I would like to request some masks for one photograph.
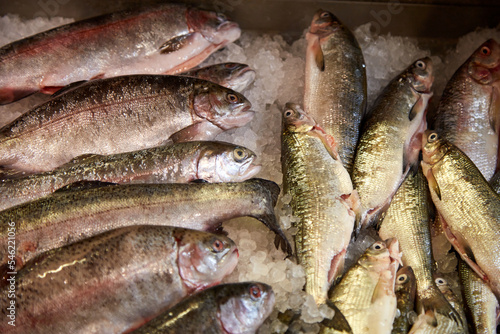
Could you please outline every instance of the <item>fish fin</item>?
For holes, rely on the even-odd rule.
[[[78,181],[73,183],[72,183],[62,187],[54,191],[53,193],[62,193],[70,191],[78,191],[82,190],[98,188],[105,187],[113,185],[118,185],[115,183],[99,181]]]
[[[221,132],[222,130],[208,121],[202,121],[193,124],[182,129],[178,131],[170,136],[169,141],[175,143],[202,140],[209,140],[213,138]]]
[[[261,184],[269,191],[271,200],[271,204],[273,208],[276,206],[280,192],[281,191],[279,186],[274,182],[269,180],[258,178],[253,178],[245,182],[257,182]]]
[[[440,201],[441,201],[441,195],[439,186],[436,179],[435,178],[432,171],[432,167],[427,170],[426,177],[428,181],[429,189],[433,189],[431,190],[434,191]]]
[[[319,71],[324,71],[325,69],[324,55],[322,50],[321,47],[320,40],[318,36],[313,36],[314,40],[310,45],[311,52],[313,52],[314,56],[315,63]]]
[[[103,155],[93,154],[83,154],[85,155],[81,155],[74,158],[68,162],[56,168],[55,170],[64,169],[68,168],[75,165],[80,165],[84,163],[86,163],[94,159],[98,159],[103,157]]]
[[[326,131],[320,126],[316,124],[310,133],[320,138],[331,157],[335,160],[341,161],[340,156],[338,153],[337,145],[336,141],[334,137],[326,133]]]
[[[87,80],[82,80],[80,81],[74,82],[70,84],[65,86],[53,93],[51,97],[54,97],[59,96],[67,92],[88,82]]]
[[[162,45],[160,46],[159,50],[161,54],[166,54],[177,51],[186,45],[190,43],[190,40],[195,33],[187,33],[189,34],[181,35],[177,36],[167,41]]]
[[[421,110],[421,107],[417,106],[418,102],[415,104],[414,104],[410,111],[408,115],[409,120],[412,121],[418,114]]]
[[[447,300],[441,292],[434,283],[422,295],[421,304],[427,314],[427,312],[432,312],[433,318],[433,326],[437,326],[437,321],[434,313],[438,313],[450,319],[460,326],[464,325],[462,320],[460,316]]]
[[[56,94],[59,90],[63,89],[66,86],[45,86],[40,89],[40,92],[44,94],[52,95]]]
[[[340,310],[336,306],[332,301],[327,299],[325,304],[334,311],[334,316],[330,319],[326,318],[322,321],[320,326],[323,328],[333,329],[335,333],[343,333],[348,334],[353,332],[348,322]],[[324,331],[320,331],[321,333],[326,332]]]
[[[330,285],[338,278],[342,275],[344,268],[346,251],[345,247],[341,252],[337,253],[333,258],[331,262],[330,268],[328,274],[328,281]]]

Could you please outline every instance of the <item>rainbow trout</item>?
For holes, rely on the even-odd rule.
[[[172,74],[182,72],[197,65],[215,51],[239,38],[241,32],[237,24],[229,20],[222,14],[190,8],[184,5],[165,4],[154,7],[144,7],[138,10],[126,10],[68,24],[26,38],[3,46],[0,50],[0,104],[10,103],[38,91],[52,93],[69,84],[84,80],[134,74]]]
[[[226,276],[231,273],[237,264],[238,252],[233,241],[228,238],[204,232],[165,226],[131,226],[118,229],[48,252],[31,262],[15,275],[16,326],[8,325],[7,321],[0,322],[0,332],[8,333],[122,333],[131,328],[139,326],[165,309],[173,306],[187,296],[219,283]],[[8,311],[4,306],[12,300],[5,288],[0,293],[2,307],[1,314],[6,320]]]
[[[233,63],[227,62],[229,63],[222,63],[194,69],[182,73],[179,75],[195,77],[213,82],[236,91],[241,92],[245,90],[255,79],[255,71],[245,64]]]
[[[189,77],[137,75],[91,81],[68,91],[34,108],[0,130],[0,167],[28,172],[36,172],[49,171],[83,154],[96,154],[107,155],[148,148],[160,145],[171,139],[175,142],[197,140],[208,140],[225,130],[244,125],[253,118],[254,112],[249,111],[251,104],[243,95],[208,81]]]

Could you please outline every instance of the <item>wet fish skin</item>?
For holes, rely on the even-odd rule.
[[[320,328],[320,334],[353,334],[352,330],[347,320],[339,309],[335,305],[332,301],[326,300],[327,305],[335,311],[334,315],[332,319],[324,319],[321,323]]]
[[[491,39],[482,44],[455,73],[449,81],[446,86],[439,104],[434,128],[445,138],[454,144],[469,157],[488,180],[492,177],[496,169],[498,152],[500,128],[500,44]]]
[[[228,62],[202,67],[181,73],[180,75],[195,77],[213,82],[236,91],[241,92],[245,90],[255,79],[256,73],[246,64]]]
[[[427,131],[422,149],[424,159],[422,163],[423,172],[428,181],[432,199],[440,215],[443,228],[447,238],[464,260],[484,279],[489,283],[497,298],[500,296],[500,261],[496,255],[500,250],[500,199],[474,164],[461,150],[434,132]]]
[[[253,164],[256,157],[254,152],[244,147],[222,142],[208,141],[193,141],[162,146],[136,151],[106,156],[97,155],[78,157],[53,171],[29,175],[19,178],[12,178],[0,180],[0,210],[45,196],[62,187],[78,181],[98,181],[116,183],[185,183],[200,179],[210,182],[240,182],[252,177],[259,172],[261,166]]]
[[[82,154],[97,154],[106,155],[132,151],[161,145],[171,138],[174,142],[196,140],[208,140],[223,131],[246,124],[253,118],[253,112],[249,110],[251,104],[243,95],[208,81],[189,77],[139,75],[97,80],[85,83],[34,108],[0,130],[0,165],[5,168],[32,173],[52,170]]]
[[[239,38],[241,32],[237,24],[229,20],[221,14],[188,7],[184,5],[164,4],[154,7],[144,7],[138,10],[126,10],[72,23],[22,39],[2,47],[0,51],[0,104],[10,103],[37,91],[52,93],[58,89],[71,83],[89,79],[135,74],[172,74],[185,71],[199,64],[214,51]]]
[[[282,165],[284,194],[291,194],[291,203],[292,213],[299,218],[299,222],[295,224],[298,230],[295,236],[295,246],[298,262],[304,267],[306,274],[306,292],[313,296],[317,304],[325,303],[327,297],[328,289],[335,278],[342,272],[346,249],[351,237],[354,224],[357,195],[353,189],[349,174],[343,165],[336,151],[334,139],[328,135],[296,104],[288,103],[283,111],[282,144],[282,154],[281,159]]]
[[[237,262],[238,252],[233,241],[226,237],[198,231],[162,226],[133,226],[111,231],[49,252],[34,260],[16,275],[16,326],[12,327],[5,322],[0,323],[0,330],[5,333],[121,333],[132,327],[140,325],[164,309],[172,306],[188,295],[217,284],[235,268]],[[9,301],[5,288],[1,293],[2,305]],[[2,314],[5,318],[7,310],[2,309]]]
[[[327,133],[335,138],[338,144],[338,153],[346,168],[351,174],[353,165],[355,150],[360,132],[359,126],[366,109],[366,97],[367,93],[365,63],[360,47],[351,31],[329,11],[318,10],[314,16],[306,36],[307,42],[304,105],[304,109]]]
[[[417,164],[419,151],[421,146],[420,136],[426,127],[425,113],[428,101],[432,94],[430,90],[434,79],[431,58],[423,58],[416,61],[386,86],[374,104],[366,119],[355,156],[353,172],[353,184],[359,195],[361,204],[360,213],[356,222],[356,229],[369,226],[387,207],[411,166]]]
[[[405,266],[397,271],[395,286],[395,292],[397,299],[397,308],[399,311],[394,321],[391,333],[394,334],[407,334],[410,328],[410,318],[413,313],[416,293],[416,281],[414,273],[410,266]]]
[[[460,317],[462,326],[462,331],[467,332],[467,322],[462,300],[458,298],[458,297],[453,290],[449,282],[445,278],[438,274],[435,280],[437,286]]]
[[[490,185],[496,193],[500,195],[500,171],[499,171],[497,172],[496,172],[490,180],[490,182],[489,180]]]
[[[272,311],[275,301],[273,290],[269,285],[256,282],[244,282],[219,285],[205,290],[184,300],[172,308],[166,311],[132,333],[136,334],[185,333],[207,333],[214,334],[237,333],[255,333]]]

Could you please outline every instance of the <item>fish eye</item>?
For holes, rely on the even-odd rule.
[[[491,49],[486,46],[483,46],[480,51],[483,55],[488,56],[491,54]]]
[[[253,300],[256,300],[260,298],[262,294],[262,292],[260,288],[256,285],[252,285],[249,290],[250,295]]]
[[[441,285],[443,285],[447,283],[445,279],[441,278],[438,278],[435,280],[436,284]]]
[[[435,142],[438,138],[438,134],[436,133],[431,133],[428,137],[428,142],[431,143]]]
[[[377,242],[373,244],[372,248],[375,250],[380,250],[385,248],[384,244],[381,242]]]
[[[320,16],[322,18],[328,18],[330,17],[330,13],[326,11],[324,12],[322,12]]]
[[[221,252],[224,248],[224,244],[223,241],[219,240],[220,239],[215,239],[212,245],[212,247],[213,251],[217,253]]]
[[[236,161],[239,162],[246,158],[246,155],[244,150],[240,148],[235,148],[233,151],[233,156]]]
[[[285,117],[287,118],[292,116],[293,115],[293,111],[289,109],[290,110],[286,110],[284,114]]]
[[[398,276],[397,281],[401,283],[406,282],[406,281],[408,277],[406,274],[402,274]]]
[[[227,21],[227,16],[221,13],[217,13],[217,18],[220,22],[224,22]]]
[[[226,98],[229,103],[233,103],[234,104],[239,102],[239,99],[237,95],[232,93],[228,93],[226,96]]]
[[[424,61],[420,60],[416,62],[415,65],[419,68],[425,70],[426,66]]]

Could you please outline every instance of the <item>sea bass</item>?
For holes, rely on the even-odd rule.
[[[55,193],[41,199],[16,206],[0,212],[0,262],[7,263],[8,234],[10,225],[15,225],[17,267],[38,254],[115,228],[133,225],[162,225],[177,226],[199,230],[214,231],[218,229],[223,221],[238,217],[247,216],[256,218],[277,234],[277,245],[287,252],[291,252],[291,248],[274,214],[274,208],[280,189],[274,182],[260,179],[253,179],[240,183],[142,184],[116,185],[80,190],[69,190]]]
[[[293,215],[298,217],[299,221],[295,224],[298,230],[295,236],[295,243],[298,262],[304,267],[306,274],[306,292],[313,296],[317,304],[324,303],[327,298],[328,289],[335,278],[342,273],[346,250],[350,240],[354,225],[357,194],[353,189],[351,180],[349,175],[336,151],[335,140],[324,132],[309,115],[304,112],[298,105],[288,103],[283,112],[283,124],[281,141],[282,149],[282,164],[284,193],[291,195],[291,206]]]
[[[171,139],[175,142],[195,140],[208,140],[225,130],[244,125],[253,118],[254,113],[249,110],[251,104],[243,95],[208,81],[189,77],[137,75],[91,81],[68,91],[34,108],[0,129],[0,166],[21,171],[32,172],[49,171],[82,154],[99,154],[106,155],[132,151],[160,145]]]
[[[314,16],[306,37],[308,43],[306,56],[304,110],[330,135],[337,141],[339,155],[346,169],[351,173],[356,145],[359,137],[359,126],[366,109],[366,97],[367,93],[365,63],[360,47],[351,31],[346,27],[330,12],[319,10]]]
[[[150,334],[203,333],[217,334],[240,333],[251,334],[255,333],[272,311],[275,301],[274,293],[271,286],[262,283],[252,282],[245,282],[219,285],[205,290],[184,300],[172,308],[166,311],[131,334]]]
[[[129,10],[105,15],[64,25],[3,46],[0,50],[0,104],[10,103],[38,91],[52,93],[71,83],[85,80],[134,74],[172,74],[185,71],[197,65],[215,51],[239,38],[241,31],[236,23],[228,20],[223,14],[190,8],[183,5],[165,4],[155,7],[144,7],[138,10]]]
[[[245,64],[235,63],[221,63],[200,68],[194,69],[182,73],[179,75],[196,77],[202,79],[210,81],[239,92],[243,91],[255,80],[255,71]]]
[[[403,181],[411,166],[417,164],[421,143],[421,134],[426,128],[425,114],[429,98],[433,95],[430,91],[434,79],[431,60],[427,57],[416,61],[388,84],[377,99],[365,122],[355,157],[353,173],[353,184],[359,195],[361,204],[360,215],[357,219],[357,230],[372,223],[380,213],[386,209],[395,193]]]
[[[0,322],[0,332],[8,333],[121,333],[150,319],[163,310],[172,306],[188,295],[219,283],[224,277],[231,273],[237,264],[238,252],[233,241],[228,238],[204,232],[164,226],[132,226],[111,231],[46,253],[33,261],[15,275],[16,287],[16,326],[11,326],[5,321]],[[0,295],[2,305],[9,305],[8,289],[3,288]],[[2,306],[2,316],[7,319],[8,310]]]
[[[471,56],[455,73],[447,84],[440,101],[436,117],[435,129],[445,138],[454,144],[469,157],[488,181],[492,177],[497,166],[497,159],[499,147],[500,123],[500,45],[495,40],[491,39],[481,45]]]
[[[446,236],[465,262],[473,268],[481,278],[489,283],[496,296],[500,298],[500,245],[500,197],[491,187],[481,173],[469,158],[454,145],[434,132],[427,131],[423,147],[423,171],[428,181],[432,199],[439,213],[442,226]]]
[[[395,283],[395,292],[397,300],[397,314],[393,324],[391,334],[405,334],[409,332],[412,317],[414,313],[414,305],[416,293],[416,281],[414,273],[410,266],[405,266],[398,270]]]
[[[0,210],[25,202],[45,196],[62,187],[78,181],[100,181],[114,183],[185,183],[197,180],[203,180],[209,182],[239,182],[250,178],[259,172],[261,166],[253,164],[256,157],[254,152],[244,147],[222,142],[208,141],[194,141],[106,156],[97,155],[78,157],[53,171],[29,175],[20,178],[0,180]]]

